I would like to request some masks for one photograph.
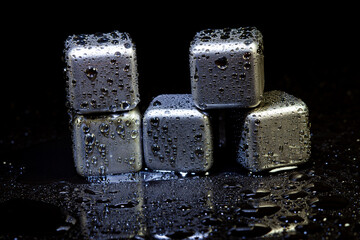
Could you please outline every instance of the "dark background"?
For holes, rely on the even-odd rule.
[[[202,3],[184,2],[147,3],[119,1],[115,4],[102,1],[78,3],[64,2],[21,3],[17,2],[2,6],[1,24],[2,60],[0,104],[1,109],[0,140],[0,201],[14,198],[39,199],[43,202],[55,202],[63,208],[69,204],[75,204],[67,210],[74,213],[79,208],[75,201],[64,200],[59,193],[58,183],[87,183],[76,174],[72,160],[70,134],[65,103],[65,80],[63,76],[64,64],[62,60],[65,39],[73,34],[119,31],[129,33],[136,45],[141,99],[140,108],[144,111],[152,98],[162,93],[190,93],[189,61],[188,54],[190,42],[197,31],[209,28],[235,28],[245,26],[256,26],[264,35],[265,75],[265,90],[282,90],[302,99],[309,106],[312,137],[312,155],[308,163],[300,170],[335,187],[328,195],[335,194],[348,198],[348,209],[341,206],[339,212],[333,211],[338,205],[323,198],[331,211],[313,218],[329,219],[317,236],[322,236],[325,232],[338,234],[342,240],[360,234],[359,203],[360,118],[359,25],[357,6],[348,5],[344,2],[315,6],[302,1],[301,3],[264,6],[259,2],[239,2],[215,1]],[[47,207],[40,211],[30,202],[14,202],[0,203],[0,211],[17,209],[18,215],[10,211],[1,219],[6,223],[2,233],[23,231],[40,221],[39,230],[46,230],[46,222],[56,218]],[[350,219],[351,229],[343,227],[334,222],[343,221],[343,217]],[[222,160],[228,156],[219,154],[215,161],[227,164],[234,159]],[[241,177],[257,180],[245,172]],[[77,232],[75,225],[70,233]],[[32,192],[45,195],[33,196]],[[50,181],[55,184],[47,186]],[[311,180],[303,182],[308,184]],[[302,232],[300,227],[300,240]]]
[[[121,2],[114,6],[108,3],[85,3],[79,7],[64,2],[50,6],[34,4],[8,7],[4,10],[9,12],[9,16],[3,19],[3,58],[5,66],[2,72],[2,122],[0,132],[0,150],[10,160],[13,153],[56,139],[69,138],[68,119],[65,106],[65,81],[63,75],[64,64],[62,60],[63,43],[68,36],[74,34],[119,31],[128,32],[136,44],[141,98],[140,108],[144,110],[152,98],[161,93],[190,93],[189,61],[188,54],[190,42],[197,31],[208,28],[234,28],[244,26],[255,26],[263,33],[265,53],[265,90],[283,90],[300,98],[308,104],[313,125],[312,130],[314,135],[325,131],[341,133],[349,129],[355,133],[354,139],[359,138],[359,72],[358,19],[352,10],[352,6],[331,6],[333,8],[317,7],[307,4],[290,6],[280,5],[267,8],[256,3],[249,7],[241,4],[237,6],[226,2],[210,3],[198,7],[191,3],[183,2],[181,6],[175,3],[171,6],[158,4],[144,6],[139,3]]]

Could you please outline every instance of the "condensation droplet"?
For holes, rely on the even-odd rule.
[[[130,137],[134,139],[137,138],[138,134],[138,130],[132,130],[130,135],[132,136]]]
[[[96,79],[97,75],[98,72],[96,68],[94,67],[89,66],[85,71],[86,75],[88,78],[88,79],[92,81]]]
[[[93,145],[95,140],[95,135],[91,133],[89,133],[85,135],[85,140],[84,138],[85,144],[85,145],[90,146],[88,145]]]
[[[220,59],[219,57],[216,61],[215,59],[215,62],[216,65],[219,69],[224,70],[228,67],[228,61],[226,57],[222,57]]]

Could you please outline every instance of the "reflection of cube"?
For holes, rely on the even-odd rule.
[[[144,237],[146,234],[146,221],[144,213],[144,183],[140,181],[138,182],[126,182],[107,184],[105,188],[103,184],[97,184],[85,185],[83,191],[78,193],[81,198],[74,201],[80,201],[88,204],[81,204],[79,208],[81,232],[84,239],[139,239],[136,237]]]
[[[208,223],[204,223],[215,210],[215,205],[213,201],[214,196],[213,191],[213,184],[211,180],[207,178],[193,178],[189,177],[175,180],[157,181],[152,181],[146,182],[146,188],[144,188],[144,194],[147,206],[144,210],[147,217],[147,228],[149,235],[149,239],[205,239],[213,229]]]
[[[310,125],[308,119],[308,109],[304,102],[297,98],[284,92],[276,91],[273,91],[264,93],[264,99],[260,106],[255,109],[246,112],[244,116],[238,117],[237,122],[237,126],[240,133],[238,139],[238,161],[245,167],[254,172],[279,167],[299,164],[307,161],[310,156]]]
[[[144,115],[143,122],[143,133],[144,155],[146,165],[151,169],[156,170],[191,171],[206,171],[213,165],[213,155],[212,132],[209,117],[204,113],[198,110],[194,105],[192,98],[190,94],[174,94],[172,95],[160,95],[153,100]]]
[[[65,58],[67,65],[66,69],[69,107],[79,113],[104,112],[113,112],[134,109],[139,101],[137,64],[136,59],[135,48],[128,34],[115,31],[110,33],[104,34],[75,35],[68,38],[65,44]]]
[[[142,168],[141,116],[137,107],[134,110],[113,114],[97,116],[79,115],[75,117],[73,124],[73,142],[74,156],[76,168],[79,174],[83,176],[99,176],[138,171]]]
[[[197,33],[192,42],[190,48],[190,72],[191,76],[192,92],[195,104],[201,109],[226,108],[247,108],[257,106],[260,102],[263,94],[264,84],[264,73],[263,44],[262,35],[256,28],[250,27],[245,28],[229,29],[205,30]]]

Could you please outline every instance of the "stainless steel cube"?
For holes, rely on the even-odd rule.
[[[203,110],[207,109],[228,108],[249,108],[257,106],[260,102],[262,98],[264,87],[264,68],[263,45],[262,33],[253,27],[244,27],[235,29],[226,29],[204,30],[197,33],[191,43],[190,50],[190,69],[192,93],[196,106]]]
[[[73,147],[75,164],[77,172],[83,176],[102,176],[139,171],[142,167],[142,151],[141,116],[138,107],[130,111],[113,114],[91,116],[87,115],[77,115],[73,121]]]
[[[100,112],[114,112],[134,109],[139,102],[138,77],[135,46],[128,34],[115,31],[110,33],[88,34],[70,36],[65,43],[65,53],[67,84],[68,102],[71,109],[80,114]]]
[[[238,150],[237,154],[238,162],[251,171],[256,172],[264,170],[304,163],[309,159],[311,151],[309,115],[308,109],[306,105],[302,100],[284,92],[278,91],[265,92],[263,102],[256,108],[237,115],[238,119],[237,124],[238,131],[234,131],[238,136]]]
[[[170,94],[168,95],[160,95],[153,99],[145,113],[143,119],[143,135],[144,157],[147,167],[154,170],[166,170],[182,172],[196,172],[209,170],[213,163],[213,143],[211,125],[209,117],[206,113],[200,111],[195,107],[191,94]]]

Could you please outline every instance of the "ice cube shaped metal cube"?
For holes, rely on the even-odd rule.
[[[304,163],[309,159],[311,151],[309,113],[307,106],[302,100],[284,92],[278,91],[264,92],[264,99],[260,106],[254,109],[242,113],[234,114],[237,118],[237,131],[234,131],[237,139],[237,156],[238,162],[251,171],[256,172],[264,170]]]
[[[209,170],[213,163],[213,143],[211,125],[209,117],[206,113],[199,111],[195,106],[191,94],[170,94],[166,95],[160,95],[153,99],[145,113],[143,119],[143,135],[144,157],[146,166],[154,170],[161,170],[196,172]]]
[[[260,102],[262,98],[264,87],[264,70],[263,41],[261,32],[254,27],[244,27],[235,29],[210,29],[201,31],[196,34],[190,45],[190,69],[192,92],[195,104],[199,108],[203,110],[207,109],[226,108],[249,108],[257,106]]]
[[[142,167],[142,151],[141,128],[141,116],[138,107],[130,111],[115,114],[97,115],[78,115],[74,117],[73,124],[73,148],[75,164],[77,172],[83,176],[100,176],[139,171]]]
[[[66,67],[68,102],[69,107],[76,112],[82,114],[100,112],[114,112],[134,109],[139,102],[138,77],[135,46],[128,34],[115,31],[110,33],[86,34],[70,36],[66,41],[64,50]]]

